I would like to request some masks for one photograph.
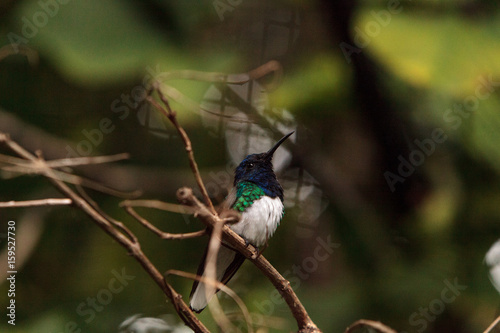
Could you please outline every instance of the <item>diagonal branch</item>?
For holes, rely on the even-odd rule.
[[[136,200],[132,201],[128,200],[119,204],[132,216],[144,226],[156,234],[163,239],[181,239],[201,236],[207,233],[207,228],[201,231],[185,234],[176,234],[166,233],[160,230],[138,214],[131,206],[132,204],[142,206],[146,206],[165,209],[169,211],[173,210],[180,212],[190,211],[195,214],[197,212],[191,207],[180,205],[174,205],[152,200]],[[208,249],[205,269],[206,277],[196,277],[196,275],[189,276],[195,276],[197,280],[205,282],[206,279],[213,283],[207,283],[206,294],[207,299],[222,284],[217,281],[216,270],[216,265],[217,255],[221,245],[221,241],[222,227],[228,219],[222,219],[217,216],[217,222],[211,233]],[[216,297],[210,304],[209,309],[214,319],[223,332],[228,332],[235,331],[235,327],[227,317],[221,307]],[[246,307],[241,309],[246,319],[250,318],[246,314]],[[233,297],[240,306],[241,299]],[[249,326],[248,332],[253,332],[253,329]],[[189,273],[183,273],[183,277]],[[251,323],[247,320],[248,326]]]
[[[259,79],[273,72],[276,74],[277,78],[274,79],[279,82],[281,79],[283,70],[281,64],[275,60],[271,60],[266,63],[254,69],[247,73],[230,74],[218,72],[205,72],[190,70],[177,70],[166,72],[156,76],[155,79],[159,81],[165,81],[177,79],[193,80],[205,82],[219,83],[236,84],[242,85],[254,79]]]
[[[157,228],[152,224],[144,218],[137,213],[132,207],[128,206],[124,206],[124,208],[128,214],[135,218],[135,219],[145,227],[150,230],[162,239],[185,239],[199,237],[204,235],[207,233],[206,229],[201,230],[194,232],[188,233],[184,233],[176,234],[164,232]]]
[[[188,206],[170,203],[165,202],[157,200],[126,200],[120,203],[120,207],[144,207],[167,211],[177,213],[184,214],[188,214],[192,215],[196,211],[192,207],[188,207]]]
[[[299,328],[299,332],[322,332],[314,323],[309,316],[306,310],[291,287],[289,282],[265,259],[263,255],[258,255],[256,249],[251,245],[246,245],[244,240],[227,226],[225,224],[222,228],[223,238],[226,243],[244,255],[248,259],[254,263],[257,268],[259,268],[275,287],[286,302],[290,309],[296,321]],[[182,188],[177,191],[177,196],[180,202],[196,209],[198,218],[206,225],[210,227],[215,227],[219,221],[219,217],[211,213],[194,195],[190,188]]]
[[[2,166],[1,170],[16,173],[20,173],[21,175],[38,174],[43,174],[49,167],[53,171],[49,174],[44,174],[47,177],[53,177],[75,185],[80,185],[108,194],[115,196],[128,198],[140,195],[141,191],[128,192],[124,192],[113,189],[91,180],[73,174],[68,171],[55,170],[55,168],[62,168],[70,166],[84,165],[106,163],[125,159],[129,158],[129,154],[119,154],[108,156],[69,158],[59,159],[48,161],[40,162],[40,159],[31,160],[4,155],[0,153],[0,161],[8,165]]]
[[[176,114],[171,108],[168,101],[159,88],[158,81],[153,88],[158,94],[165,107],[162,106],[150,96],[148,96],[148,101],[168,118],[171,123],[176,127],[184,142],[192,170],[205,201],[205,205],[196,199],[191,189],[187,188],[178,189],[177,196],[180,202],[196,209],[196,215],[208,227],[212,228],[212,236],[209,243],[209,251],[207,258],[212,254],[213,260],[206,265],[205,269],[209,278],[214,279],[216,278],[215,270],[216,258],[223,234],[224,241],[253,262],[269,279],[287,303],[296,321],[301,333],[312,332],[321,332],[311,319],[290,285],[290,282],[285,279],[262,255],[258,255],[256,250],[252,245],[247,246],[244,240],[227,226],[224,223],[215,210],[200,176],[193,152],[190,140],[186,133],[177,121]],[[271,65],[266,68],[262,69],[263,74],[270,71],[280,71]],[[263,75],[257,71],[254,76]]]
[[[128,153],[123,153],[107,156],[85,157],[79,157],[59,159],[51,160],[46,162],[47,166],[53,168],[57,168],[73,166],[106,163],[118,161],[127,159],[130,157]],[[31,163],[27,160],[14,157],[6,155],[0,154],[0,162],[10,163],[19,166],[25,166],[29,167]]]
[[[247,329],[249,333],[253,333],[252,320],[248,309],[244,303],[238,295],[230,288],[224,284],[214,279],[207,278],[199,276],[195,274],[185,272],[177,270],[168,270],[164,275],[175,275],[203,282],[203,283],[211,285],[215,288],[217,288],[221,290],[232,298],[237,304],[240,308],[247,324]]]
[[[121,222],[113,218],[103,211],[99,206],[85,191],[82,186],[76,186],[79,194],[101,215],[111,223],[118,228],[129,237],[130,241],[135,244],[139,244],[138,238]]]
[[[197,332],[209,333],[208,329],[198,319],[184,302],[181,295],[176,292],[165,280],[163,276],[142,251],[139,243],[132,240],[116,229],[113,224],[102,215],[89,203],[82,197],[76,193],[66,184],[55,176],[54,170],[47,166],[44,160],[32,154],[10,139],[8,135],[0,132],[0,143],[4,144],[17,155],[32,162],[44,166],[42,174],[48,178],[49,180],[59,191],[72,200],[74,206],[80,209],[84,212],[102,229],[122,246],[127,249],[130,253],[141,265],[150,276],[163,291],[166,296],[172,301],[175,308],[182,320],[189,326]]]
[[[181,137],[185,145],[185,149],[188,155],[190,165],[199,188],[203,196],[205,203],[213,214],[217,214],[216,213],[215,209],[210,199],[207,191],[202,180],[197,164],[195,160],[191,142],[188,136],[185,131],[180,125],[177,120],[175,112],[171,108],[168,101],[159,89],[156,86],[155,89],[160,97],[161,100],[165,106],[164,108],[158,103],[150,96],[147,98],[150,103],[167,117],[177,130]]]
[[[217,281],[217,257],[221,245],[222,233],[222,229],[224,225],[224,221],[217,215],[215,217],[216,222],[213,226],[208,246],[204,273],[210,281]],[[222,331],[234,331],[234,329],[229,329],[233,326],[223,311],[217,298],[213,297],[214,301],[208,306],[210,312]],[[209,285],[205,289],[205,296],[208,301],[210,295],[215,294],[216,290],[214,285]]]

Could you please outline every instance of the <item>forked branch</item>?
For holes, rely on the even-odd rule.
[[[191,142],[188,136],[185,131],[180,125],[177,120],[175,112],[171,108],[167,99],[162,93],[160,89],[158,89],[158,85],[155,85],[154,87],[160,98],[164,105],[164,107],[158,103],[150,96],[148,96],[148,101],[164,115],[166,116],[168,120],[172,123],[178,132],[182,139],[185,145],[185,149],[188,155],[190,165],[199,188],[204,198],[205,203],[213,214],[217,214],[216,213],[215,209],[210,199],[200,174],[194,155]]]
[[[222,226],[223,240],[229,245],[244,255],[248,259],[254,263],[271,282],[285,300],[291,311],[297,323],[300,333],[313,332],[322,332],[314,323],[309,316],[306,310],[291,287],[289,282],[266,260],[262,254],[258,255],[257,250],[251,245],[246,245],[244,240],[226,225]],[[196,209],[198,218],[206,225],[210,227],[214,227],[219,222],[219,217],[213,214],[194,196],[193,191],[189,188],[180,188],[177,193],[177,197],[180,202]]]
[[[48,178],[51,183],[66,197],[70,200],[74,206],[80,209],[85,213],[102,229],[122,246],[128,250],[130,254],[134,257],[162,290],[167,297],[171,300],[176,310],[183,321],[196,332],[210,333],[209,331],[182,300],[182,296],[175,291],[165,280],[163,276],[142,251],[139,243],[134,235],[118,221],[111,221],[82,196],[78,194],[56,176],[56,172],[42,159],[40,152],[37,157],[10,139],[8,135],[0,132],[0,144],[4,144],[15,154],[19,157],[33,163],[40,168],[40,174]]]
[[[252,261],[270,280],[281,295],[284,298],[297,322],[299,328],[299,332],[321,332],[311,319],[306,310],[291,287],[290,282],[285,279],[262,255],[258,255],[256,250],[252,245],[247,246],[242,238],[231,230],[227,225],[223,225],[221,217],[217,214],[209,197],[200,175],[194,156],[190,140],[183,128],[178,123],[175,112],[171,108],[167,99],[163,94],[158,83],[156,83],[153,88],[158,94],[163,106],[150,96],[148,98],[149,102],[169,119],[183,139],[189,159],[192,170],[204,198],[205,204],[197,200],[190,188],[182,188],[177,192],[177,196],[180,202],[195,209],[195,215],[208,227],[215,233],[219,233],[223,234],[224,241]],[[206,269],[209,277],[215,278],[215,258],[220,245],[221,240],[217,239],[218,235],[210,239],[208,257],[210,257],[210,251],[213,251],[213,262],[207,264]]]

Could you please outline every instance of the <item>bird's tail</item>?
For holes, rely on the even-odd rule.
[[[245,260],[245,257],[241,254],[221,244],[217,257],[217,280],[225,284],[230,280]],[[190,308],[197,313],[201,312],[207,305],[210,300],[219,289],[199,281],[195,281],[193,284],[190,296]],[[197,275],[204,277],[207,277],[205,273],[205,268],[207,256],[207,249],[206,249],[198,269]]]

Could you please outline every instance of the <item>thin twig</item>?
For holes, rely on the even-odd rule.
[[[87,165],[96,164],[100,164],[114,162],[129,159],[131,154],[125,153],[121,153],[119,154],[105,156],[85,157],[79,157],[59,159],[47,161],[47,165],[50,167],[55,168],[71,166]]]
[[[218,72],[205,72],[190,70],[178,70],[162,73],[153,78],[158,81],[165,81],[177,79],[183,79],[217,83],[236,84],[244,84],[253,79],[258,79],[263,77],[272,72],[277,73],[280,81],[282,76],[282,66],[277,60],[271,60],[247,73],[230,74]]]
[[[117,227],[129,237],[132,242],[138,246],[140,246],[140,244],[137,237],[121,222],[113,218],[103,211],[99,206],[86,192],[83,187],[77,185],[76,187],[77,189],[79,194],[100,214]]]
[[[485,333],[489,333],[497,326],[500,321],[500,316],[496,318],[493,322],[484,332]]]
[[[194,112],[198,114],[199,111],[202,111],[211,114],[215,116],[220,117],[227,119],[232,122],[243,123],[248,123],[252,124],[258,122],[254,119],[247,119],[242,117],[238,117],[209,110],[201,107],[199,103],[191,99],[174,87],[164,84],[159,87],[168,98],[173,100],[181,104],[189,110]]]
[[[45,176],[63,180],[74,185],[81,185],[90,188],[94,190],[114,196],[125,198],[134,198],[140,195],[142,191],[124,192],[110,188],[92,180],[75,175],[65,171],[56,170],[52,169],[51,175],[45,175]],[[72,164],[69,159],[46,161],[42,164],[39,159],[33,161],[27,160],[24,162],[20,162],[21,159],[16,158],[8,159],[5,155],[0,158],[16,165],[13,166],[6,166],[1,168],[2,170],[12,172],[20,173],[24,175],[33,174],[43,174],[46,167],[51,167],[50,162],[54,162],[57,167],[62,167],[66,164]],[[90,158],[76,158],[76,162],[74,164],[95,163],[106,163],[106,161],[114,161],[128,156],[128,154],[118,154],[120,155],[108,156],[102,156]]]
[[[187,214],[192,215],[196,211],[191,207],[177,204],[169,203],[157,200],[126,200],[120,203],[120,207],[143,207],[152,208],[160,210],[183,214]]]
[[[224,284],[216,280],[200,276],[190,273],[182,271],[172,269],[167,271],[164,275],[176,275],[198,281],[212,286],[215,288],[219,289],[231,297],[237,304],[240,308],[247,324],[248,332],[253,332],[252,322],[250,314],[245,304],[239,296],[230,288]]]
[[[257,250],[251,245],[247,245],[244,240],[227,226],[225,224],[222,228],[223,238],[226,243],[238,251],[255,264],[272,283],[286,302],[290,309],[296,321],[299,328],[299,332],[321,332],[311,319],[306,310],[291,287],[289,282],[266,260],[262,254],[257,255]],[[177,190],[177,197],[181,203],[192,206],[198,210],[197,215],[200,220],[208,226],[214,227],[218,221],[218,217],[210,212],[194,195],[191,189],[185,187]]]
[[[255,80],[263,77],[272,72],[276,73],[273,79],[267,86],[267,91],[271,91],[277,88],[281,83],[283,75],[283,69],[280,63],[275,60],[271,60],[248,73],[250,78]]]
[[[362,319],[357,321],[348,327],[344,333],[349,333],[360,327],[370,327],[378,331],[378,332],[387,333],[397,333],[396,331],[380,322],[371,320]]]
[[[217,281],[217,257],[221,245],[222,233],[222,227],[224,226],[224,222],[216,215],[216,222],[213,226],[208,246],[204,273],[209,280],[213,281]],[[223,332],[234,331],[229,327],[233,326],[222,310],[217,298],[214,297],[214,302],[210,303],[208,307],[213,317]],[[205,289],[205,296],[207,300],[217,291],[213,285],[209,285]]]
[[[139,200],[133,201],[125,201],[121,203],[127,212],[143,225],[163,239],[181,239],[193,237],[198,237],[206,234],[206,229],[197,232],[186,234],[173,234],[164,232],[160,230],[138,214],[130,205],[134,203],[141,206],[145,205],[152,207],[166,209],[171,211],[173,207],[177,210],[189,210],[194,211],[193,208],[180,205],[172,205],[157,201]],[[211,281],[217,281],[216,272],[216,264],[217,254],[219,250],[222,231],[222,227],[226,222],[220,218],[211,234],[208,250],[205,271],[207,279]],[[221,329],[225,332],[234,331],[234,327],[223,311],[217,299],[215,297],[213,302],[210,304],[209,309],[213,317]],[[214,291],[216,285],[209,285],[205,288],[207,300]]]
[[[311,332],[321,332],[310,318],[305,309],[290,286],[289,282],[280,275],[277,271],[262,255],[258,255],[254,247],[246,244],[242,238],[231,230],[217,214],[201,178],[197,164],[195,160],[191,142],[187,134],[177,121],[176,114],[171,108],[167,99],[161,90],[158,81],[152,85],[164,105],[161,105],[149,95],[147,100],[156,108],[165,115],[174,126],[183,140],[193,174],[203,196],[204,204],[197,200],[191,189],[183,188],[178,191],[178,198],[184,203],[194,207],[195,213],[207,226],[214,228],[209,246],[209,256],[213,258],[207,262],[207,276],[213,281],[215,277],[217,252],[221,243],[221,238],[230,246],[241,253],[255,264],[270,280],[285,300],[297,322],[300,333]],[[39,167],[43,171],[39,172],[47,177],[60,191],[71,199],[76,207],[80,208],[88,215],[106,232],[115,239],[132,254],[172,301],[176,310],[185,323],[198,332],[208,332],[204,325],[198,320],[183,301],[181,296],[169,285],[141,250],[139,245],[119,231],[110,219],[101,213],[87,200],[77,194],[66,184],[60,179],[65,173],[57,174],[57,170],[52,169],[41,157],[37,158],[12,141],[4,134],[0,132],[0,142],[4,142],[18,155],[32,162],[35,167]],[[247,82],[251,79],[258,79],[272,72],[277,72],[275,79],[279,79],[280,65],[276,62],[270,62],[247,74],[242,83]],[[129,213],[133,212],[140,222],[147,221],[138,215],[129,205]],[[190,76],[189,72],[181,75]],[[162,232],[157,228],[155,232]]]
[[[200,230],[195,232],[187,233],[183,233],[177,234],[164,232],[157,228],[152,224],[141,216],[131,207],[125,205],[125,211],[133,217],[145,227],[150,230],[161,238],[164,239],[179,239],[177,240],[184,239],[193,238],[202,236],[206,234],[206,229]]]
[[[63,171],[53,169],[51,175],[46,177],[54,177],[57,179],[61,179],[68,183],[79,185],[104,193],[114,196],[125,198],[133,198],[140,195],[141,191],[126,192],[113,189],[91,180]],[[24,175],[33,174],[43,174],[44,170],[44,166],[40,164],[38,160],[34,161],[28,161],[22,165],[1,167],[2,170],[11,172],[20,173]],[[63,163],[63,160],[55,160],[59,164]],[[80,165],[83,160],[82,160],[77,161]],[[104,163],[103,161],[99,161],[99,163]],[[51,165],[45,164],[49,167]]]
[[[168,101],[163,94],[160,89],[156,89],[161,101],[162,101],[165,106],[165,108],[161,106],[150,96],[148,97],[148,101],[166,116],[174,126],[176,128],[184,143],[186,152],[187,152],[191,168],[199,188],[203,196],[205,203],[208,207],[212,214],[217,214],[213,205],[210,199],[201,177],[194,155],[191,142],[188,136],[185,131],[180,125],[177,120],[175,112],[171,108]]]
[[[219,73],[216,72],[210,73],[188,70],[172,71],[161,74],[155,77],[156,82],[149,91],[161,89],[162,93],[185,106],[189,109],[197,112],[200,110],[220,117],[227,118],[232,122],[247,123],[256,123],[256,120],[240,118],[215,112],[201,108],[199,104],[188,97],[174,87],[163,83],[166,81],[176,79],[193,79],[193,80],[236,85],[241,85],[247,83],[252,80],[257,80],[271,73],[275,74],[272,81],[266,85],[267,90],[271,91],[278,87],[281,83],[283,75],[283,70],[281,65],[277,60],[272,60],[246,73],[231,74]]]
[[[2,162],[8,164],[19,165],[23,165],[31,163],[32,162],[27,161],[24,159],[11,156],[2,154],[0,154],[0,162]]]
[[[131,156],[127,153],[122,153],[118,154],[106,156],[86,157],[79,157],[59,159],[51,160],[46,162],[48,167],[55,168],[84,165],[96,164],[109,163],[127,159]],[[0,161],[11,164],[15,165],[24,166],[28,166],[32,163],[26,160],[2,154],[0,154]]]
[[[206,274],[206,278],[200,277],[203,281],[208,280],[218,283],[207,284],[207,288],[205,288],[207,300],[212,293],[213,294],[218,285],[224,285],[217,282],[216,271],[216,264],[217,254],[219,250],[222,228],[224,221],[219,219],[219,223],[216,224],[210,238],[205,269]],[[156,234],[163,239],[182,239],[192,237],[197,237],[206,234],[206,229],[197,232],[186,234],[176,234],[166,233],[160,230],[138,214],[132,207],[128,206],[129,202],[124,202],[120,205],[124,206],[126,211],[144,226]],[[217,298],[214,298],[214,302],[210,304],[209,309],[218,326],[225,332],[235,331],[235,327],[226,316],[219,303]],[[153,202],[154,206],[165,208],[165,206],[172,208],[164,203],[158,202]],[[250,325],[248,332],[252,332]],[[151,207],[151,202],[146,203]],[[237,303],[242,303],[241,300]]]
[[[205,72],[190,70],[177,70],[160,74],[155,77],[156,80],[160,81],[165,81],[177,79],[182,79],[218,83],[241,84],[248,82],[250,78],[248,73],[232,74],[223,73],[219,72]]]
[[[35,200],[20,201],[16,201],[0,202],[0,208],[24,207],[45,206],[72,205],[72,200],[68,198],[49,198],[45,199]]]
[[[101,228],[121,245],[128,250],[131,254],[141,265],[162,290],[165,294],[173,303],[174,307],[183,321],[196,332],[209,333],[208,329],[204,326],[183,301],[181,296],[167,283],[162,275],[145,254],[141,250],[139,245],[133,242],[114,227],[113,224],[95,210],[87,201],[77,194],[54,174],[54,170],[45,165],[43,160],[35,156],[13,141],[4,133],[0,133],[0,141],[7,145],[17,155],[34,163],[39,163],[45,166],[43,174],[50,180],[57,189],[73,201],[74,205],[84,212]]]

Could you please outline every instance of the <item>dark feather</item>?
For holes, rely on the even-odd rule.
[[[245,260],[244,256],[238,252],[234,251],[235,253],[235,257],[225,270],[220,283],[227,284],[237,271]],[[201,261],[197,271],[197,276],[203,276],[204,270],[205,272],[206,261],[208,250],[208,245],[205,250]],[[194,280],[192,288],[190,294],[190,299],[191,299],[197,288],[200,282],[201,281]],[[199,313],[204,309],[195,310],[190,306],[191,310],[195,311],[195,312]],[[220,244],[228,249],[232,249],[227,246],[223,244]],[[221,289],[217,288],[216,293]]]

